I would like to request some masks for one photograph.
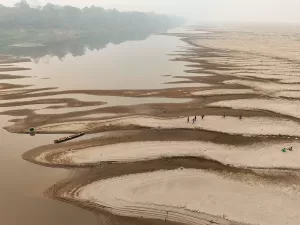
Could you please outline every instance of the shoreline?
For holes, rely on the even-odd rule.
[[[216,182],[240,182],[241,191],[247,190],[249,181],[263,186],[271,183],[273,190],[291,185],[294,189],[289,193],[296,196],[300,186],[296,155],[300,137],[297,132],[300,120],[295,106],[300,98],[300,79],[297,75],[299,68],[291,58],[276,58],[272,54],[268,56],[247,50],[227,48],[219,37],[230,37],[230,33],[223,32],[197,35],[189,34],[168,34],[181,37],[189,46],[179,52],[174,53],[172,61],[186,61],[187,76],[164,75],[169,77],[168,84],[195,84],[195,87],[176,87],[160,89],[96,90],[54,90],[57,88],[45,88],[35,89],[30,85],[0,84],[1,107],[19,107],[2,111],[0,114],[15,116],[10,125],[5,127],[7,131],[15,133],[28,133],[28,127],[36,127],[36,134],[67,134],[82,131],[100,136],[87,140],[73,141],[57,145],[52,144],[38,147],[24,153],[22,158],[32,163],[47,167],[79,169],[87,170],[68,180],[63,181],[55,185],[46,192],[48,197],[71,203],[90,210],[110,215],[119,214],[117,222],[129,221],[135,224],[144,224],[151,222],[173,224],[181,217],[183,223],[228,224],[247,224],[237,222],[233,215],[229,217],[186,210],[176,206],[171,196],[165,200],[171,204],[165,207],[154,202],[149,203],[142,201],[138,203],[139,207],[148,209],[144,211],[137,211],[135,201],[124,208],[121,203],[112,202],[116,205],[99,204],[97,197],[80,199],[79,194],[92,184],[114,178],[116,183],[129,176],[135,182],[135,176],[143,178],[143,173],[153,174],[176,173],[182,169],[191,169],[201,171],[210,176],[216,173],[223,178]],[[105,106],[103,101],[82,101],[75,98],[60,97],[67,94],[94,96],[105,96],[128,97],[141,99],[154,98],[187,99],[187,102],[157,103]],[[0,64],[27,62],[28,59],[11,59],[0,56]],[[46,104],[46,108],[54,111],[50,114],[39,114],[38,110],[30,106]],[[0,68],[0,72],[27,70],[27,68],[6,66],[8,68]],[[291,145],[296,149],[282,156],[281,146]],[[2,74],[1,79],[20,79],[25,77]],[[194,125],[185,121],[189,115],[191,120],[195,114],[199,119]],[[99,119],[85,116],[102,114],[112,114]],[[137,149],[125,156],[119,149]],[[106,147],[106,159],[97,155]],[[203,146],[210,150],[205,154],[198,149]],[[85,154],[92,147],[95,157]],[[166,207],[170,214],[171,223],[165,216]],[[133,189],[138,192],[144,188],[139,184]],[[214,40],[218,41],[218,47],[210,47]],[[59,109],[67,109],[67,112],[59,113]],[[172,148],[172,153],[162,151]],[[253,162],[244,160],[253,157]],[[276,161],[277,157],[282,157],[282,161]],[[95,106],[92,110],[84,107]],[[153,152],[161,147],[161,152]],[[257,208],[253,207],[253,212],[258,212]],[[153,192],[147,189],[146,195]],[[211,195],[217,196],[218,190]],[[182,153],[177,153],[180,146]],[[192,142],[195,146],[191,152]],[[270,162],[263,157],[271,158]],[[202,41],[200,46],[198,39]]]

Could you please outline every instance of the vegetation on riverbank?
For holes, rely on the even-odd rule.
[[[161,32],[178,25],[184,22],[182,18],[174,17],[152,13],[132,12],[120,12],[115,9],[107,10],[101,7],[87,7],[82,9],[70,6],[63,6],[48,4],[43,7],[32,7],[24,0],[12,7],[6,7],[0,4],[0,46],[3,47],[23,43],[31,43],[43,45],[51,44],[71,40],[85,38],[94,35],[97,37],[132,33],[133,36],[139,34],[147,34]]]

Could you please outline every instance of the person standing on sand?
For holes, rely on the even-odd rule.
[[[204,118],[204,115],[201,116],[203,121]]]
[[[188,116],[187,121],[189,124],[189,118]]]
[[[196,115],[194,118],[195,122],[197,119]]]
[[[192,121],[193,125],[194,124],[196,120],[195,121],[195,117]]]

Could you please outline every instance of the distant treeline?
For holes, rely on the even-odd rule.
[[[87,7],[82,9],[70,6],[63,6],[48,4],[43,7],[35,7],[33,8],[24,0],[14,6],[15,7],[6,7],[0,4],[0,29],[10,29],[15,28],[20,29],[58,29],[81,30],[95,30],[99,31],[116,30],[129,30],[160,31],[183,23],[183,19],[178,17],[174,17],[152,13],[134,12],[122,12],[112,9],[107,10],[101,7]]]

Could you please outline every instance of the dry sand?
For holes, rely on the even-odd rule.
[[[286,91],[299,91],[300,89],[300,84],[282,84],[270,82],[259,82],[255,81],[237,80],[231,80],[223,82],[226,84],[235,84],[250,87],[256,90],[263,92],[267,92]]]
[[[300,91],[281,91],[283,92],[278,92],[276,95],[276,96],[281,97],[289,98],[294,99],[299,99],[300,97]]]
[[[297,190],[290,190],[291,196],[279,188],[275,187],[271,184],[261,184],[249,181],[248,183],[232,180],[228,177],[200,170],[193,170],[181,169],[183,170],[165,171],[126,176],[94,182],[79,189],[72,193],[66,193],[64,198],[74,198],[81,201],[87,201],[95,203],[104,207],[108,210],[119,215],[139,217],[164,219],[181,222],[188,224],[202,224],[202,219],[209,215],[199,213],[204,212],[217,216],[223,216],[229,220],[252,224],[270,224],[274,225],[291,224],[297,224],[300,219],[300,214],[297,207],[300,203],[300,196]],[[217,223],[224,224],[232,224],[221,219]]]
[[[249,94],[253,94],[254,92],[253,90],[247,89],[218,89],[214,90],[210,90],[194,92],[193,91],[192,95],[199,96],[206,96],[223,95],[236,95]]]
[[[53,154],[54,150],[47,151],[42,153],[36,157],[36,161],[40,163],[72,165],[90,165],[111,162],[118,163],[122,163],[140,161],[146,161],[163,158],[180,157],[197,157],[210,159],[225,164],[229,164],[234,167],[271,169],[271,168],[294,169],[300,169],[300,161],[299,156],[300,143],[283,141],[279,142],[265,142],[243,146],[215,144],[211,142],[195,141],[148,141],[144,142],[136,142],[122,143],[110,145],[98,146],[74,150],[66,150],[61,152],[54,157],[49,157],[53,160],[49,162],[47,156]],[[287,151],[286,155],[280,150],[283,148],[288,148],[292,146],[294,151]]]
[[[202,120],[200,116],[194,125],[191,121],[193,117],[190,118],[190,122],[187,122],[187,118],[161,118],[145,116],[130,116],[128,117],[124,117],[112,119],[93,121],[79,121],[60,123],[36,127],[36,132],[41,133],[72,133],[81,131],[82,132],[90,132],[110,130],[134,128],[144,128],[167,129],[187,129],[215,131],[222,133],[250,136],[271,135],[287,136],[300,137],[297,132],[300,128],[299,124],[293,121],[285,119],[281,119],[256,117],[240,119],[237,117],[229,117],[224,118],[221,116],[209,116]],[[25,129],[24,132],[28,132]]]
[[[223,101],[210,104],[210,106],[217,107],[227,107],[235,109],[242,109],[259,110],[263,110],[275,112],[279,114],[280,114],[297,118],[300,118],[300,113],[299,109],[300,105],[300,101],[285,100],[279,99],[241,99],[239,100]]]

